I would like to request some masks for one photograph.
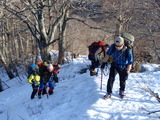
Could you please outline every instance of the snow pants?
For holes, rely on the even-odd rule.
[[[38,87],[40,86],[32,84],[32,88],[33,90],[31,95],[31,99],[33,99],[38,90]]]
[[[40,84],[40,86],[38,92],[39,97],[40,96],[42,91],[44,92],[41,94],[46,94],[46,90],[45,86],[48,84],[49,88],[49,92],[48,90],[49,94],[52,94],[54,89],[55,85],[53,81],[50,81],[46,84],[45,85],[42,81]]]

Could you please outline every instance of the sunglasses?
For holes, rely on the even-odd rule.
[[[115,45],[115,47],[122,47],[123,45],[124,44],[120,45]]]

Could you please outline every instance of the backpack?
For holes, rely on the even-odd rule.
[[[28,77],[32,74],[40,72],[39,71],[38,66],[35,64],[33,64],[29,66],[28,71]]]
[[[133,48],[134,38],[135,37],[128,33],[123,33],[122,32],[121,37],[125,38],[124,39],[125,46],[130,47],[128,48]]]
[[[106,44],[102,41],[97,41],[99,42],[94,42],[89,46],[88,47],[89,52],[88,59],[91,60],[95,60],[95,52],[101,47],[105,45]],[[104,51],[102,48],[102,53]]]
[[[133,61],[134,59],[134,54],[133,50],[134,46],[133,48],[134,40],[134,36],[130,35],[132,34],[126,33],[122,33],[121,36],[122,37],[124,38],[125,45],[130,49],[132,50],[133,56]],[[132,65],[131,72],[139,72],[140,68],[140,64],[136,61],[134,61]],[[126,54],[126,56],[127,56],[127,55]]]
[[[121,36],[122,38],[123,36],[124,40],[125,46],[127,46],[128,51],[130,49],[132,52],[133,54],[133,48],[134,40],[134,36],[130,34],[125,32],[126,33],[122,33]],[[133,55],[133,60],[134,58],[134,53]],[[125,55],[128,56],[128,55],[129,54]]]

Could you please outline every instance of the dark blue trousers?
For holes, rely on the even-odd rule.
[[[128,72],[127,74],[126,70],[122,70],[113,65],[112,65],[110,69],[110,72],[108,81],[107,86],[107,93],[110,94],[112,93],[112,90],[115,79],[115,77],[117,74],[118,73],[119,74],[120,86],[119,90],[121,91],[125,91],[126,81],[128,78]]]

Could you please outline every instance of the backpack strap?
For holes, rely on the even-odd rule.
[[[104,50],[103,46],[101,46],[101,52],[97,53],[100,54],[103,52],[104,57],[106,55],[105,48]]]
[[[105,58],[106,53],[104,47],[102,47],[102,51]]]
[[[127,49],[127,47],[125,47],[120,55],[114,60],[113,59],[113,63],[117,61]]]

